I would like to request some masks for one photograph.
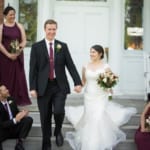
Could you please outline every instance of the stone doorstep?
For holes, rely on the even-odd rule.
[[[40,137],[29,137],[25,140],[24,145],[26,150],[41,150],[42,138]],[[123,142],[121,142],[112,150],[136,150],[136,146],[134,142],[134,140],[127,140]],[[66,140],[64,140],[64,144],[63,146],[58,148],[55,143],[55,138],[53,137],[51,138],[52,146],[52,150],[58,150],[56,149],[63,150],[72,150],[72,149]],[[16,141],[17,140],[12,139],[14,140],[8,140],[4,142],[3,141],[3,146],[4,150],[12,150],[15,145]]]
[[[140,121],[140,114],[134,114],[136,115],[132,116],[128,123],[124,125],[139,125]],[[33,119],[35,124],[36,123],[40,123],[40,116],[39,112],[30,112],[29,114]],[[64,123],[65,124],[70,124],[70,123],[65,116]],[[54,123],[54,119],[52,117],[52,123]]]
[[[126,135],[127,140],[134,139],[134,136],[136,131],[138,127],[139,126],[135,126],[125,125],[127,126],[122,126],[120,129],[127,134]],[[40,137],[42,136],[41,129],[41,125],[39,124],[33,124],[32,128],[29,134],[29,137]],[[68,124],[63,124],[63,127],[62,132],[65,137],[66,132],[74,131],[74,127],[73,129],[72,125]],[[54,133],[54,129],[55,125],[53,123],[52,125],[52,134]]]
[[[28,137],[24,142],[24,144],[25,150],[41,150],[42,144],[42,138],[40,137]],[[7,140],[4,142],[3,143],[3,149],[6,150],[13,150],[15,146],[16,142],[16,140],[14,139],[10,139],[12,140]],[[67,141],[64,141],[64,145],[61,147],[59,147],[59,150],[72,150],[70,146]],[[55,143],[55,138],[53,137],[51,138],[52,146],[52,150],[57,150],[58,148]]]
[[[134,99],[134,100],[130,98],[126,99],[122,99],[118,97],[113,97],[112,102],[115,102],[122,105],[126,107],[136,107],[138,111],[139,114],[140,112],[140,115],[143,110],[144,106],[146,102],[143,100],[138,100]],[[67,98],[66,102],[66,106],[70,105],[73,106],[83,105],[83,95],[81,94],[77,95],[79,94],[70,94]],[[24,106],[31,112],[38,112],[37,104],[37,100],[35,99],[31,99],[32,103],[32,105]],[[24,107],[20,107],[20,109],[22,108]]]

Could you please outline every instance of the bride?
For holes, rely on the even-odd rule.
[[[126,108],[116,103],[112,102],[108,100],[108,91],[101,89],[97,83],[97,79],[100,73],[104,73],[105,71],[110,69],[109,65],[104,63],[102,60],[104,56],[104,52],[103,48],[99,45],[93,45],[90,50],[90,55],[91,61],[87,65],[83,67],[82,74],[82,82],[85,87],[84,98],[84,106],[75,106],[77,107],[69,106],[66,107],[66,117],[72,124],[75,129],[75,132],[66,132],[66,139],[74,150],[112,150],[112,148],[120,142],[126,140],[126,136],[124,132],[119,129],[119,127],[129,121],[130,117],[136,113],[136,109],[130,107]]]

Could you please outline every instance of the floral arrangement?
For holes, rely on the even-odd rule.
[[[20,51],[19,41],[16,39],[17,40],[12,40],[10,44],[11,49],[10,52],[13,53],[19,53]]]
[[[106,70],[105,72],[100,74],[97,80],[97,82],[100,87],[104,89],[110,89],[116,85],[119,80],[118,76],[114,74],[111,70]]]
[[[8,103],[10,104],[14,101],[11,100],[9,100]]]
[[[57,44],[56,47],[56,52],[60,52],[61,48],[62,48],[61,44]]]
[[[150,131],[150,115],[145,121],[145,127],[149,129]]]
[[[114,74],[111,70],[106,70],[105,72],[100,74],[97,80],[97,84],[102,88],[105,90],[108,90],[109,92],[109,96],[108,97],[110,101],[112,98],[112,92],[111,88],[115,86],[119,80],[118,76]]]

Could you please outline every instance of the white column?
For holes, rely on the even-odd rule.
[[[55,0],[38,0],[38,14],[37,23],[38,21],[37,26],[37,40],[42,40],[40,39],[44,38],[44,24],[47,19],[52,19],[54,15],[53,16],[54,10],[54,8]]]
[[[150,41],[149,43],[150,35],[150,16],[149,18],[150,10],[150,1],[148,0],[144,0],[144,4],[143,19],[144,17],[143,21],[144,20],[143,24],[144,28],[143,43],[143,49],[145,53],[144,54],[144,69],[145,77],[144,75],[145,79],[145,100],[147,100],[147,93],[149,93],[150,91],[150,87],[149,83],[150,79],[150,57],[149,59],[150,54]],[[148,52],[149,54],[147,54]]]
[[[143,14],[144,12],[143,16],[144,20],[143,18],[144,22],[144,38],[143,43],[144,47],[144,51],[149,52],[150,52],[150,16],[149,18],[150,10],[150,1],[148,0],[144,0],[144,10]]]
[[[123,33],[122,24],[122,12],[124,12],[122,7],[123,5],[122,1],[118,0],[111,0],[110,7],[110,40],[109,57],[109,63],[112,69],[116,74],[120,75],[121,67],[121,61],[122,45],[122,35],[123,37],[122,31]],[[114,90],[116,94],[119,93],[119,83]]]

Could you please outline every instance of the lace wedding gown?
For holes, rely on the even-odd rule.
[[[91,69],[86,68],[85,74],[86,78],[86,83],[84,95],[84,106],[68,106],[65,108],[66,112],[66,116],[70,122],[71,122],[75,129],[75,132],[67,132],[66,135],[66,139],[74,150],[111,150],[115,145],[121,141],[125,141],[126,137],[125,133],[120,130],[119,127],[120,126],[128,121],[132,115],[136,113],[136,109],[131,107],[125,108],[122,106],[116,103],[112,102],[108,100],[108,93],[102,89],[97,85],[97,79],[99,74],[105,71],[106,68],[109,67],[106,63],[104,67],[95,71],[89,70]]]

